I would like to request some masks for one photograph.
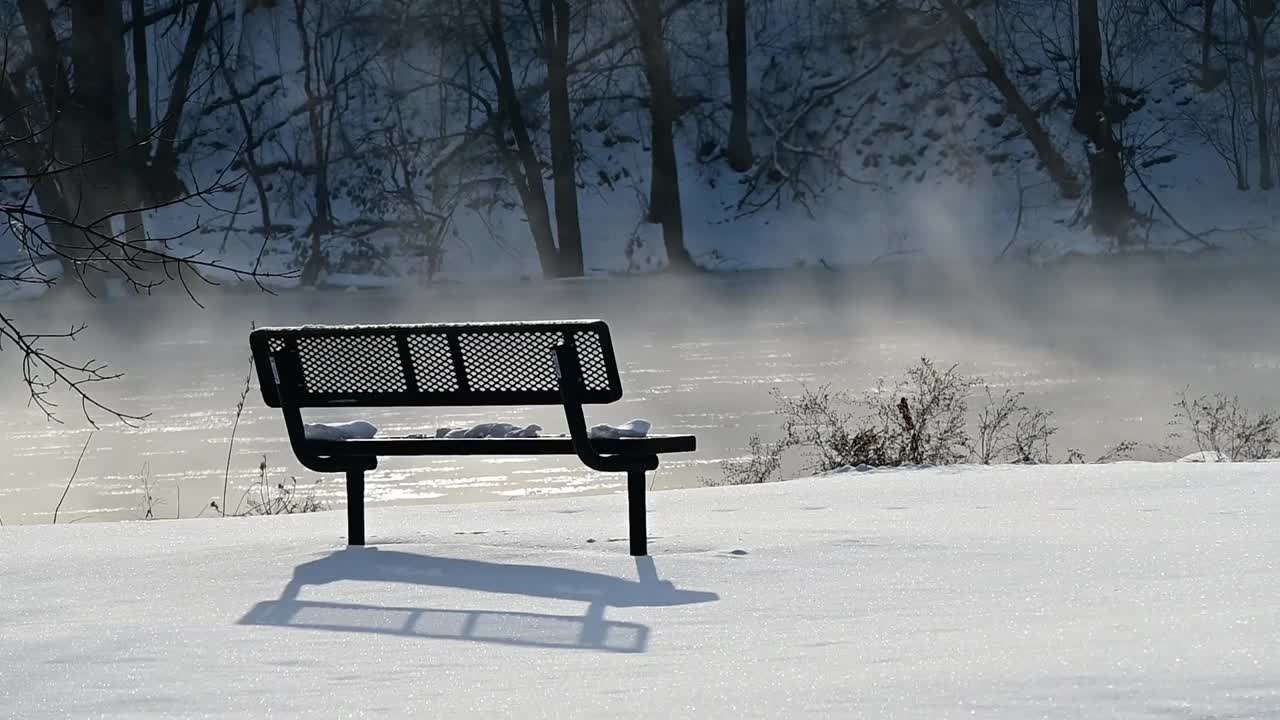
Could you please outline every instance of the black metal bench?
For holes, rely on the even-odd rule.
[[[458,324],[319,326],[255,329],[249,341],[265,403],[282,409],[292,449],[303,466],[317,472],[346,472],[348,543],[364,545],[364,476],[383,456],[576,454],[589,469],[627,474],[631,555],[646,556],[645,474],[658,467],[658,454],[695,451],[697,438],[688,434],[616,439],[589,439],[582,405],[615,403],[623,394],[608,327],[603,321],[574,321]],[[568,437],[486,438],[382,437],[352,440],[321,440],[306,437],[301,411],[305,408],[344,407],[513,406],[521,405],[563,405],[569,432]]]

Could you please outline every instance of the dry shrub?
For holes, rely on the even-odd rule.
[[[824,384],[815,389],[803,385],[798,396],[788,397],[776,389],[772,392],[782,424],[779,440],[765,443],[758,435],[750,438],[748,456],[722,463],[724,478],[708,484],[756,484],[778,478],[786,452],[798,450],[804,459],[803,473],[820,473],[855,466],[943,465],[964,462],[1049,462],[1049,441],[1058,429],[1051,424],[1052,413],[1026,404],[1022,393],[1006,392],[998,398],[986,387],[987,403],[976,416],[977,439],[969,435],[968,400],[981,380],[961,374],[954,365],[942,371],[929,358],[923,358],[891,386],[882,380],[860,399]]]

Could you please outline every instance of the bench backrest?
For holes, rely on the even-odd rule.
[[[574,348],[581,375],[581,402],[595,404],[612,403],[623,395],[608,326],[601,320],[576,321],[401,325],[317,326],[257,329],[250,334],[250,343],[264,401],[270,407],[280,407],[285,397],[291,407],[557,405],[562,403],[553,348],[564,343]]]

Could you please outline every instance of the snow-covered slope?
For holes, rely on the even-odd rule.
[[[749,173],[733,172],[725,160],[729,100],[723,3],[675,1],[667,32],[681,108],[677,140],[687,244],[702,265],[719,270],[848,264],[908,256],[991,258],[1002,253],[1039,259],[1111,249],[1079,222],[1080,203],[1057,197],[1023,131],[961,36],[948,30],[932,4],[799,0],[749,3],[750,136],[757,162]],[[283,273],[307,254],[316,171],[303,48],[326,68],[310,92],[336,107],[326,122],[334,227],[321,244],[331,264],[320,283],[357,287],[451,279],[538,277],[540,271],[523,207],[483,128],[494,91],[468,37],[477,19],[437,12],[431,3],[311,2],[301,24],[294,4],[256,3],[218,32],[202,57],[191,109],[183,118],[183,172],[202,188],[233,166],[233,175],[257,166],[274,231],[260,270]],[[1118,129],[1143,176],[1129,178],[1134,209],[1153,224],[1137,233],[1152,246],[1201,249],[1203,239],[1233,247],[1271,242],[1280,215],[1263,190],[1237,191],[1229,159],[1233,152],[1251,180],[1252,140],[1238,98],[1197,86],[1195,35],[1154,10],[1104,1],[1107,76],[1128,115]],[[650,166],[646,88],[625,30],[627,15],[617,3],[595,3],[575,20],[572,90],[585,261],[589,270],[621,272],[660,268],[666,256],[656,227],[645,222]],[[1080,178],[1087,175],[1083,138],[1070,128],[1074,90],[1074,21],[1070,4],[975,7],[973,14],[1019,90]],[[257,187],[245,181],[212,193],[215,207],[198,200],[150,214],[148,228],[156,237],[181,237],[175,248],[249,268],[259,261],[264,218]],[[508,32],[535,144],[547,160],[543,69],[528,22],[512,20]],[[151,77],[169,77],[180,55],[188,17],[152,34]],[[0,259],[16,254],[14,238],[0,234]],[[1187,7],[1180,23],[1198,27],[1195,7]],[[170,90],[161,81],[154,101],[164,103]],[[214,70],[225,51],[230,71]],[[442,243],[441,265],[427,260]],[[0,298],[20,290],[6,281]]]
[[[1279,465],[1123,464],[878,472],[749,487],[665,492],[651,495],[652,559],[627,557],[622,497],[374,510],[369,517],[370,549],[344,549],[340,514],[251,519],[0,528],[0,705],[8,717],[595,717],[1137,718],[1276,717],[1280,712],[1280,525]]]

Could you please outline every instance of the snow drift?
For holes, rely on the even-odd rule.
[[[1275,590],[1280,579],[1279,464],[1128,464],[1105,466],[1047,466],[860,473],[761,486],[664,492],[651,496],[652,558],[627,557],[622,496],[519,503],[376,509],[369,513],[370,549],[345,549],[338,514],[249,519],[0,528],[0,633],[0,704],[11,717],[493,717],[775,717],[804,715],[889,718],[1275,717],[1280,711],[1280,623]]]

